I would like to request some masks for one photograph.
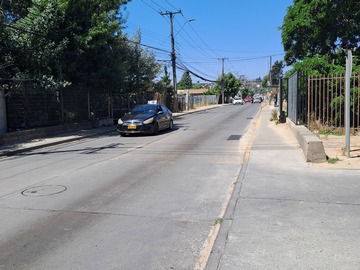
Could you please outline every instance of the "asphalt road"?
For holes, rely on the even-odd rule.
[[[247,130],[259,111],[259,103],[233,106],[225,106],[176,118],[174,130],[161,133],[157,136],[132,136],[120,137],[115,133],[37,150],[18,156],[6,158],[0,161],[0,269],[193,269],[198,266],[204,251],[211,243],[209,237],[217,220],[222,217],[242,165],[245,149],[244,140]]]

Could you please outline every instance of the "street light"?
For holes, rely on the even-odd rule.
[[[171,54],[172,65],[173,75],[173,79],[174,97],[174,112],[178,112],[178,107],[177,92],[177,88],[176,69],[176,61],[175,48],[175,44],[173,28],[173,16],[176,14],[181,14],[181,11],[177,11],[179,12],[171,12],[161,13],[161,15],[169,15],[170,19],[170,27],[171,47],[172,47]],[[182,29],[185,24],[189,22],[194,20],[195,19],[190,19],[183,25],[177,33]]]
[[[181,27],[177,32],[175,35],[175,37],[176,37],[178,33],[182,30],[184,26],[188,23],[195,21],[195,19],[193,18],[188,20],[181,26]]]

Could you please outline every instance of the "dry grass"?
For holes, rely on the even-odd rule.
[[[271,113],[270,121],[278,121],[278,110],[277,109],[273,109]]]

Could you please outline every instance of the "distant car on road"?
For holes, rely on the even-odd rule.
[[[261,103],[262,101],[259,97],[255,97],[257,98],[254,98],[252,102],[255,103]]]
[[[241,105],[245,104],[244,103],[243,99],[239,97],[235,97],[232,102],[234,105],[240,104]]]
[[[171,130],[173,127],[173,118],[172,113],[165,105],[161,104],[147,104],[135,106],[132,111],[122,117],[118,121],[117,130],[122,136],[128,134],[158,134],[159,131],[167,129]]]
[[[253,97],[245,97],[244,100],[245,103],[250,102],[251,103],[253,99],[251,98]]]

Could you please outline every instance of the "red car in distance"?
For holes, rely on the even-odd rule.
[[[253,97],[246,97],[243,99],[245,103],[250,102],[251,103],[253,99],[251,98]]]

